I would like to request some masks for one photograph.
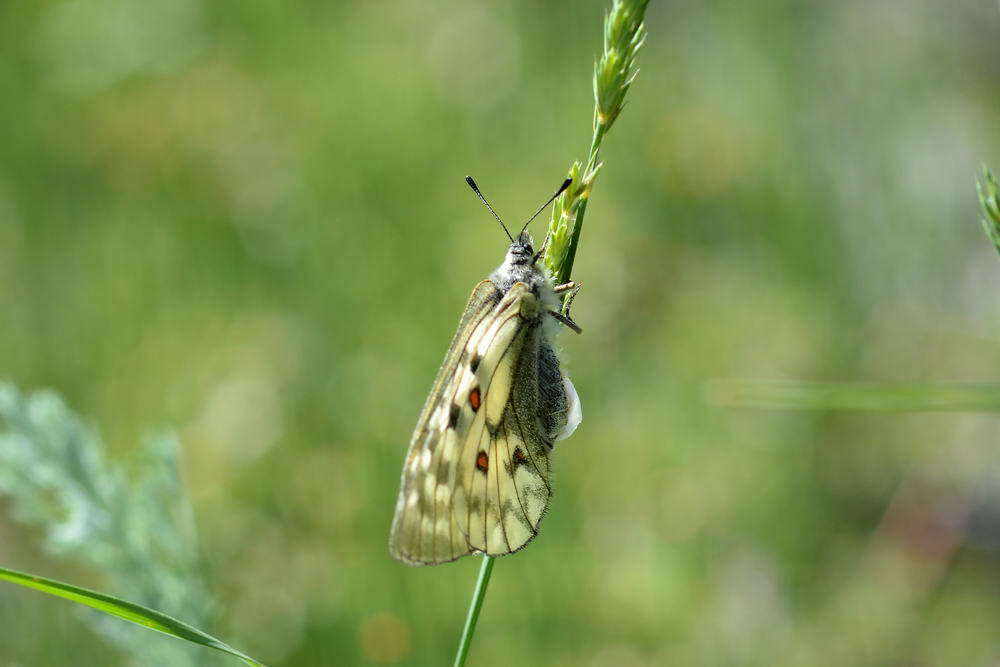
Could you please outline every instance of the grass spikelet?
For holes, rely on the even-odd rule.
[[[598,158],[603,139],[624,108],[626,96],[637,74],[636,57],[645,40],[646,32],[643,21],[648,0],[615,0],[605,19],[602,54],[595,64],[593,82],[595,103],[591,147],[584,167],[578,161],[573,163],[568,174],[574,183],[556,200],[548,231],[548,242],[543,260],[547,269],[557,283],[564,283],[570,280],[588,199],[595,179],[602,165]]]

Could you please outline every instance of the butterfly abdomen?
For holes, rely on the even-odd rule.
[[[539,345],[537,358],[539,399],[538,404],[538,415],[543,433],[550,437],[550,444],[563,430],[567,421],[567,399],[558,357],[555,351],[547,341],[543,340]]]

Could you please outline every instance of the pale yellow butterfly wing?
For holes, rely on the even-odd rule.
[[[541,319],[538,302],[527,286],[518,282],[502,297],[493,283],[486,280],[475,288],[453,342],[420,418],[405,462],[389,546],[394,557],[414,565],[446,562],[475,551],[497,556],[518,550],[534,537],[550,497],[548,452],[552,444],[541,432],[537,416],[538,392],[537,357]]]
[[[452,429],[442,428],[439,410],[443,407],[450,410],[453,381],[469,339],[483,321],[488,318],[501,298],[501,293],[491,281],[485,279],[474,288],[445,358],[419,417],[405,460],[401,477],[400,490],[390,536],[390,551],[395,558],[412,563],[435,562],[454,559],[471,551],[461,531],[452,531],[449,524],[448,555],[445,559],[444,548],[438,549],[433,538],[435,520],[437,484],[443,484],[444,488],[451,488],[447,478],[451,474],[450,466],[439,479],[431,480],[428,475],[437,473],[437,466],[433,466],[435,456],[439,464],[444,450],[455,451],[458,439]]]

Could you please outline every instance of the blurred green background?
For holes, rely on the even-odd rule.
[[[1000,11],[994,1],[654,2],[646,15],[649,36],[626,110],[607,139],[574,273],[586,284],[573,309],[585,335],[560,339],[586,413],[578,434],[555,449],[556,495],[540,536],[526,551],[498,561],[469,663],[479,665],[995,665],[1000,658],[1000,474],[996,415],[766,412],[719,407],[705,384],[718,379],[889,380],[902,383],[1000,380],[1000,262],[979,228],[974,183],[981,162],[1000,166]],[[183,446],[182,465],[198,528],[205,583],[220,604],[216,635],[272,665],[451,664],[479,560],[414,570],[389,559],[387,539],[403,455],[416,418],[470,289],[502,260],[506,240],[461,179],[472,173],[501,213],[516,221],[539,205],[590,144],[592,62],[599,49],[604,2],[263,2],[259,0],[16,0],[0,4],[0,376],[26,391],[50,387],[100,432],[114,458],[124,460],[151,429],[173,429]],[[145,664],[102,640],[67,602],[0,586],[0,665]],[[116,593],[103,574],[43,550],[39,531],[13,520],[0,499],[0,563]]]

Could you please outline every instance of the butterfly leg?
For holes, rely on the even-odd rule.
[[[570,316],[570,308],[572,303],[582,286],[581,282],[571,281],[564,284],[553,287],[556,294],[563,294],[568,293],[564,300],[560,314],[550,310],[550,312],[555,318],[578,334],[582,333],[582,329],[574,322]]]
[[[575,281],[571,281],[564,284],[553,287],[556,294],[561,294],[568,293],[564,300],[563,306],[561,310],[563,315],[569,318],[569,311],[572,303],[582,287],[582,283]]]
[[[576,333],[581,335],[582,330],[574,321],[567,316],[550,309],[549,314]]]
[[[568,291],[577,292],[583,284],[576,281],[569,281],[569,282],[555,286],[553,289],[555,293],[560,294],[564,293]]]
[[[537,263],[539,259],[543,256],[547,248],[550,239],[551,233],[547,232],[542,244],[540,248],[536,253],[533,258],[533,263]]]

